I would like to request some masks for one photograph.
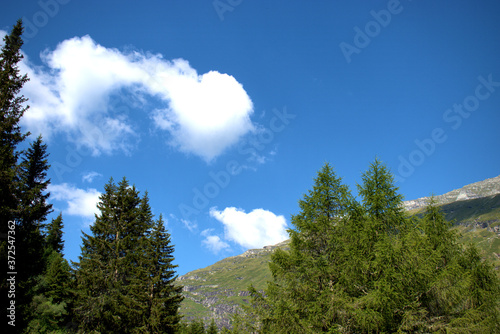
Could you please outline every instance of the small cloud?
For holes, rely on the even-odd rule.
[[[202,236],[207,236],[211,234],[214,230],[213,228],[211,228],[203,230],[200,234]]]
[[[87,218],[93,218],[99,211],[97,207],[101,193],[95,189],[89,188],[85,190],[64,183],[57,185],[49,185],[48,190],[50,193],[50,198],[57,201],[65,202],[67,205],[63,212],[69,215],[80,216]]]
[[[180,220],[184,225],[190,232],[194,232],[198,227],[196,223],[185,219],[180,219]]]
[[[208,235],[202,242],[202,244],[206,247],[212,252],[216,254],[220,252],[221,250],[228,249],[230,248],[229,244],[221,240],[219,236],[212,235]]]
[[[95,178],[98,177],[102,177],[102,174],[98,173],[99,172],[92,171],[87,173],[82,176],[82,181],[85,182],[92,183]]]
[[[246,248],[260,248],[267,245],[275,244],[288,239],[287,227],[287,223],[284,216],[275,214],[269,211],[261,209],[256,209],[248,213],[243,210],[232,207],[227,207],[223,211],[219,211],[214,208],[210,208],[210,215],[224,225],[225,231],[225,239],[233,241]]]

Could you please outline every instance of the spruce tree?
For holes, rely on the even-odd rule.
[[[100,212],[91,228],[91,235],[83,233],[82,253],[76,266],[77,298],[75,311],[79,319],[81,329],[86,332],[95,331],[106,333],[120,332],[125,333],[141,332],[152,333],[174,333],[180,319],[178,312],[179,305],[182,300],[181,287],[174,284],[176,277],[173,262],[173,247],[170,243],[170,235],[165,229],[162,217],[155,221],[150,207],[147,192],[141,199],[137,190],[124,179],[117,185],[111,180],[105,187],[105,193],[101,195],[98,207]]]
[[[77,285],[78,295],[77,304],[75,309],[81,321],[81,328],[85,331],[95,330],[100,332],[109,333],[118,331],[126,333],[131,330],[130,321],[134,322],[136,306],[131,301],[127,290],[130,281],[134,276],[134,254],[140,244],[139,240],[144,234],[147,228],[146,224],[138,220],[140,199],[135,187],[129,187],[128,181],[124,178],[117,186],[112,179],[105,186],[105,193],[101,196],[98,206],[100,213],[91,227],[91,235],[83,234],[83,241],[82,252],[77,265]]]
[[[65,333],[66,325],[72,320],[72,310],[74,298],[73,294],[71,272],[68,262],[64,259],[60,253],[53,250],[47,260],[47,265],[43,275],[39,276],[36,286],[34,288],[34,296],[30,305],[32,314],[27,328],[26,333]]]
[[[43,143],[40,135],[30,146],[23,155],[23,158],[19,166],[19,171],[17,195],[19,205],[17,210],[16,239],[17,244],[23,247],[17,247],[16,261],[18,274],[17,278],[18,284],[18,300],[21,305],[19,309],[22,315],[20,324],[21,328],[25,321],[29,321],[30,303],[34,293],[32,289],[38,276],[43,274],[45,268],[44,255],[44,238],[42,233],[44,229],[47,216],[51,211],[52,205],[47,202],[49,195],[46,191],[50,181],[47,177],[47,172],[49,168],[48,160],[47,145]]]
[[[155,223],[148,237],[148,244],[146,250],[146,255],[149,260],[147,275],[149,279],[148,286],[148,294],[149,300],[147,301],[149,318],[145,320],[150,333],[174,333],[181,318],[178,312],[180,304],[183,299],[182,292],[182,286],[175,284],[176,276],[175,271],[176,265],[173,264],[174,257],[173,256],[174,247],[171,243],[170,235],[165,228],[161,214],[159,218]]]
[[[51,223],[47,225],[47,231],[45,243],[46,253],[51,254],[53,250],[58,253],[63,254],[62,252],[64,247],[64,243],[62,238],[63,234],[63,229],[64,225],[62,217],[62,212],[56,218],[51,220]]]

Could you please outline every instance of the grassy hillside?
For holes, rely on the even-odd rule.
[[[288,241],[284,242],[273,246],[268,246],[261,249],[249,250],[240,255],[224,259],[208,267],[193,271],[179,278],[179,283],[183,285],[185,300],[182,305],[181,312],[187,321],[197,318],[210,319],[215,317],[218,327],[230,325],[228,314],[235,313],[239,305],[245,302],[248,296],[247,288],[252,283],[257,290],[263,290],[266,286],[266,282],[272,278],[268,266],[272,251],[278,247],[287,248]]]
[[[453,221],[455,228],[460,235],[459,241],[465,244],[474,243],[482,253],[484,257],[491,261],[500,274],[500,194],[491,196],[461,201],[454,202],[440,206],[448,221]],[[411,214],[418,214],[422,212],[424,208],[420,208],[410,211]]]
[[[208,267],[193,271],[179,278],[179,283],[183,285],[185,299],[182,305],[181,312],[185,317],[185,322],[194,319],[215,319],[218,326],[228,326],[230,321],[230,315],[238,310],[238,305],[245,302],[248,298],[247,287],[252,283],[257,290],[262,290],[266,287],[266,283],[271,277],[268,265],[272,251],[278,247],[288,248],[288,241],[261,249],[250,250],[240,255],[224,259]],[[458,201],[440,205],[447,219],[454,221],[455,229],[461,234],[460,243],[473,243],[480,249],[484,257],[492,261],[500,275],[500,194],[484,197]],[[410,214],[422,214],[423,207],[410,210]]]

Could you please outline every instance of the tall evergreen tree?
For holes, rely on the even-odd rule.
[[[20,163],[17,194],[18,198],[16,237],[17,244],[24,246],[17,248],[16,261],[18,269],[17,282],[18,280],[20,310],[23,315],[21,324],[29,318],[31,298],[35,295],[32,289],[38,276],[43,274],[45,268],[44,257],[44,238],[42,232],[44,228],[47,215],[51,212],[52,204],[46,203],[49,195],[46,190],[50,182],[47,178],[47,172],[49,168],[48,160],[47,145],[42,142],[40,135],[30,146],[24,154],[22,162]]]
[[[402,204],[403,200],[403,196],[398,193],[398,189],[394,184],[394,177],[386,166],[380,160],[376,159],[362,176],[363,183],[357,187],[363,202],[363,206],[368,216],[376,226],[372,227],[377,231],[389,233],[397,233],[405,222],[405,217]]]
[[[262,321],[262,328],[264,332],[311,333],[324,331],[329,328],[332,319],[328,318],[331,311],[332,301],[331,289],[338,281],[340,277],[339,265],[343,259],[341,255],[343,246],[339,238],[339,223],[349,214],[350,208],[354,205],[354,201],[347,187],[343,185],[329,164],[325,164],[314,181],[313,189],[298,203],[302,211],[291,219],[294,229],[289,230],[291,239],[289,252],[278,250],[273,254],[270,266],[274,281],[268,285],[266,292],[268,306],[263,299],[259,299],[258,294],[253,289],[252,293],[260,305],[259,310],[266,312],[260,315]]]
[[[170,235],[165,229],[162,217],[155,221],[152,214],[147,193],[141,199],[135,187],[131,187],[125,178],[116,186],[112,179],[105,187],[105,192],[101,197],[98,206],[100,212],[91,228],[92,235],[83,234],[82,254],[76,267],[77,292],[78,296],[75,311],[80,321],[80,327],[84,332],[97,331],[103,333],[119,332],[124,333],[142,332],[149,333],[172,333],[176,330],[179,320],[178,309],[182,298],[181,293],[182,287],[174,285],[175,275],[173,260],[173,247],[170,243]]]
[[[56,218],[51,220],[51,223],[47,225],[47,232],[45,242],[46,253],[51,255],[52,251],[62,254],[63,249],[64,247],[64,243],[62,238],[63,234],[63,229],[64,225],[62,217],[62,212]]]
[[[166,231],[161,214],[159,218],[155,223],[147,239],[148,244],[146,248],[146,258],[150,261],[147,268],[147,282],[148,300],[146,304],[148,308],[146,312],[148,316],[145,323],[149,333],[174,333],[181,318],[178,312],[180,304],[183,299],[182,292],[182,286],[175,284],[176,276],[175,271],[176,265],[173,264],[174,257],[173,256],[174,247],[171,243],[170,234]]]
[[[131,303],[127,289],[135,269],[134,258],[140,239],[147,229],[147,224],[138,220],[140,199],[135,187],[130,187],[128,181],[124,178],[117,187],[112,179],[105,185],[105,193],[101,196],[98,206],[100,212],[91,228],[92,235],[83,234],[83,242],[82,251],[77,268],[77,285],[78,295],[77,304],[75,309],[81,320],[81,327],[85,332],[94,330],[105,333],[118,332],[127,333],[131,328],[130,323],[137,315],[134,310],[138,308]]]

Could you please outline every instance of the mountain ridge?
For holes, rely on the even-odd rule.
[[[479,198],[488,197],[493,195],[500,194],[500,175],[498,176],[466,185],[461,188],[453,190],[441,195],[433,196],[439,206],[440,205],[448,204],[452,202],[460,201]],[[404,201],[404,205],[407,210],[412,210],[419,209],[426,206],[431,197],[423,197],[412,200]]]

